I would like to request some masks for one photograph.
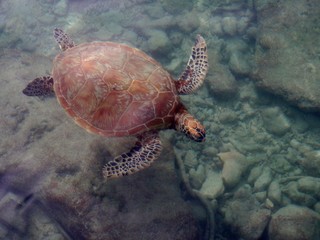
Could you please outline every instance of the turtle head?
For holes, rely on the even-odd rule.
[[[182,106],[178,111],[175,116],[175,129],[178,131],[182,132],[188,136],[188,137],[197,142],[201,142],[205,141],[205,137],[206,135],[204,126],[197,120],[186,110],[184,106]]]

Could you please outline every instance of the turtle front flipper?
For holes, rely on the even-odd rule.
[[[176,82],[176,87],[179,94],[188,94],[193,92],[201,86],[204,80],[208,70],[208,65],[207,48],[206,43],[203,37],[197,34],[197,38],[193,47],[192,46],[192,51],[187,65],[184,71]]]
[[[61,50],[64,51],[75,46],[75,44],[71,38],[62,30],[58,28],[55,28],[53,32],[54,33],[54,37],[57,42],[58,43]]]
[[[151,131],[150,132],[146,132],[138,136],[138,140],[133,148],[127,153],[122,154],[118,156],[111,161],[108,162],[104,167],[103,171],[103,175],[105,179],[119,177],[129,175],[150,166],[153,161],[158,158],[162,150],[162,146],[160,138],[157,131]]]
[[[43,77],[39,77],[30,82],[22,92],[26,95],[29,96],[49,96],[54,94],[53,85],[53,78],[50,76],[41,76]]]

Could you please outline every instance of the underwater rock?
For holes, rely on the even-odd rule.
[[[272,180],[272,173],[270,168],[268,167],[264,167],[262,173],[257,179],[254,184],[254,191],[261,191],[266,189]]]
[[[222,177],[224,184],[228,187],[233,187],[239,183],[243,174],[247,169],[248,165],[249,166],[247,161],[246,160],[245,156],[238,152],[234,151],[229,151],[231,152],[223,152],[218,154],[219,158],[223,162]]]
[[[239,88],[239,98],[244,102],[246,101],[252,103],[250,102],[255,103],[258,99],[258,95],[256,90],[252,83],[250,83],[245,85],[244,85]],[[255,109],[254,112],[255,113],[256,113]],[[252,109],[251,105],[250,108]]]
[[[320,178],[310,177],[303,177],[297,181],[298,185],[298,190],[304,193],[310,194],[315,196],[318,198],[320,198]]]
[[[314,206],[314,210],[319,214],[320,214],[320,202],[317,202]]]
[[[221,17],[217,16],[216,16],[210,19],[209,27],[210,25],[210,30],[213,35],[222,35],[223,33],[221,21]]]
[[[302,142],[297,140],[298,139],[292,139],[290,142],[290,146],[300,153],[305,154],[307,154],[312,153],[313,156],[312,149],[313,151],[313,148]]]
[[[248,53],[251,53],[250,46],[248,43],[241,39],[235,38],[231,38],[226,41],[226,43],[224,47],[223,54],[225,57],[229,62],[229,67],[233,74],[240,75],[240,76],[247,75],[251,72],[251,68],[249,64],[249,57]]]
[[[237,93],[237,89],[238,89],[237,83],[234,77],[230,71],[227,67],[221,64],[218,63],[213,66],[215,66],[211,71],[210,69],[209,75],[206,80],[209,87],[209,88],[215,97],[216,96],[222,98],[229,98],[233,96]]]
[[[167,139],[163,141],[166,150],[161,155],[162,159],[146,170],[141,174],[120,178],[115,181],[104,182],[101,172],[104,163],[128,148],[134,143],[135,139],[127,138],[108,139],[88,134],[68,120],[64,112],[54,110],[57,104],[53,99],[48,99],[47,103],[49,111],[45,109],[37,114],[27,114],[20,125],[19,137],[14,138],[15,142],[19,142],[19,151],[15,151],[1,158],[1,192],[3,187],[10,188],[17,192],[32,196],[36,199],[33,203],[41,207],[53,222],[59,226],[58,231],[64,233],[65,239],[111,239],[115,236],[120,239],[132,240],[141,238],[152,239],[152,236],[161,236],[165,239],[175,238],[192,240],[201,238],[196,218],[192,214],[191,208],[180,196],[179,182],[171,160],[175,158],[171,145]],[[27,145],[23,144],[30,135],[30,130],[41,121],[45,127],[55,126],[50,130],[41,135],[41,139],[36,139]],[[37,228],[47,228],[46,232],[54,231],[47,222],[42,222],[34,228],[29,227],[29,223],[27,217],[28,231],[32,228],[32,236],[36,236]],[[43,101],[34,100],[28,100],[30,104],[22,104],[30,109],[43,105]],[[29,237],[29,232],[23,239],[39,239]],[[16,114],[21,114],[17,107]],[[29,214],[33,216],[34,212],[32,210]],[[23,198],[20,203],[25,204]],[[21,146],[25,146],[22,150]]]
[[[236,35],[237,33],[237,21],[236,17],[227,16],[221,19],[223,20],[221,22],[222,28],[225,34],[232,36]]]
[[[238,18],[237,25],[237,32],[240,34],[244,34],[245,31],[248,27],[250,22],[250,18],[248,17],[244,17],[246,16],[242,17],[239,20]]]
[[[164,9],[169,13],[175,15],[180,14],[182,9],[188,12],[188,11],[192,10],[194,3],[193,1],[185,0],[164,0],[159,2],[163,8]]]
[[[293,121],[292,125],[292,129],[296,131],[301,134],[305,133],[306,132],[310,129],[310,124],[307,118],[306,120],[303,116],[298,115],[295,117],[295,121]]]
[[[318,33],[312,29],[320,24],[318,17],[318,0],[293,0],[291,1],[281,1],[276,4],[267,4],[263,1],[256,1],[258,27],[255,57],[257,64],[257,70],[253,76],[258,86],[270,92],[281,96],[295,105],[303,109],[311,111],[320,111],[320,96],[318,90],[320,86],[318,79],[318,70],[320,66],[319,58],[315,58],[314,51],[319,47],[319,43],[314,40],[318,38]]]
[[[157,30],[161,30],[165,31],[169,28],[177,27],[177,19],[169,15],[170,16],[165,16],[158,19],[147,19],[149,20],[143,19],[139,20],[136,22],[130,24],[134,24],[134,28],[138,27],[139,28],[148,36],[148,32],[150,29]],[[180,32],[176,32],[174,33],[183,34]]]
[[[320,150],[309,150],[304,151],[304,156],[299,162],[308,173],[309,174],[315,176],[319,176],[320,170]]]
[[[274,154],[272,158],[272,168],[277,170],[278,173],[287,173],[291,172],[293,174],[294,171],[296,171],[300,170],[300,168],[296,168],[294,167],[295,163],[293,161],[295,160],[292,158],[290,159],[291,163],[286,159],[290,158],[287,154],[286,156],[281,154]]]
[[[107,31],[113,34],[114,35],[118,35],[120,36],[124,30],[121,25],[120,25],[116,23],[110,22],[106,27]]]
[[[51,11],[50,13],[45,13],[39,18],[39,22],[44,23],[42,24],[48,25],[53,24],[55,20],[56,19],[54,13],[53,15]]]
[[[224,221],[234,229],[238,233],[239,237],[244,239],[253,240],[259,239],[267,225],[269,221],[271,215],[271,211],[267,209],[260,208],[259,203],[252,194],[251,189],[248,185],[244,185],[244,186],[240,188],[234,193],[234,197],[226,203],[222,210],[224,217]]]
[[[170,46],[170,42],[168,37],[166,33],[164,31],[158,30],[151,30],[145,33],[149,36],[147,43],[150,52],[167,52],[168,50],[168,46]]]
[[[189,173],[190,181],[191,186],[196,189],[200,189],[202,185],[206,178],[205,168],[201,163],[196,170],[194,168],[190,169]]]
[[[7,113],[2,115],[4,116],[3,118],[6,123],[5,127],[6,127],[7,130],[13,133],[14,132],[15,132],[24,121],[28,115],[29,114],[29,110],[25,107],[23,107],[18,105],[13,107],[12,107],[6,112]]]
[[[195,168],[198,164],[197,153],[196,155],[195,151],[190,150],[189,149],[185,155],[184,160],[184,165],[185,163],[186,167],[191,168]]]
[[[250,170],[250,172],[247,180],[248,182],[248,183],[253,185],[254,183],[261,174],[263,170],[263,166],[259,165],[254,167]]]
[[[59,16],[65,16],[68,12],[68,3],[67,1],[69,0],[59,0],[54,7],[53,10],[54,13]]]
[[[213,146],[208,146],[204,148],[202,152],[204,154],[207,156],[211,156],[212,157],[216,155],[217,153],[218,155],[219,150]]]
[[[212,16],[209,21],[210,32],[214,35],[225,35],[229,37],[232,37],[238,34],[241,35],[246,33],[246,31],[254,17],[253,11],[253,7],[243,1],[234,1],[227,3],[222,1],[218,1],[212,4],[207,0],[208,3],[204,5],[220,5],[217,7],[213,7],[214,11],[212,12]]]
[[[230,58],[232,54],[236,53],[240,53],[244,54],[248,52],[250,47],[247,42],[242,39],[236,38],[231,38],[226,41],[225,45],[223,45],[223,54],[227,55],[226,56],[226,58]]]
[[[320,239],[320,215],[314,211],[307,208],[294,205],[289,205],[280,209],[274,214],[273,214],[270,222],[268,231],[270,240],[282,240],[286,239],[295,240],[315,240]]]
[[[169,64],[167,65],[166,66],[166,70],[170,72],[173,72],[177,70],[178,68],[179,70],[179,67],[183,65],[182,59],[180,58],[173,58]]]
[[[262,192],[258,192],[254,193],[254,195],[258,201],[262,203],[263,202],[266,200],[267,192],[265,191],[260,191]]]
[[[229,66],[230,70],[236,74],[241,75],[247,75],[250,73],[251,69],[248,63],[247,58],[245,55],[240,52],[236,52],[232,54],[231,55],[229,61]]]
[[[172,44],[172,45],[176,46],[180,46],[184,38],[184,36],[181,32],[177,32],[173,31],[175,32],[171,32],[169,35],[170,40]],[[181,58],[180,61],[182,61]]]
[[[312,207],[317,201],[312,195],[300,192],[298,188],[298,183],[295,181],[291,181],[293,182],[289,182],[282,190],[292,202],[296,203],[300,205],[308,207]]]
[[[101,164],[103,158],[112,158],[108,152],[116,155],[134,139],[122,138],[116,140],[105,139],[102,144],[99,140],[91,142],[91,152],[98,152],[96,156],[91,159],[85,158],[89,163],[85,166],[80,162],[81,168],[74,172],[66,170],[66,162],[79,161],[79,159],[74,159],[74,153],[62,161],[55,163],[58,169],[53,172],[43,184],[40,197],[52,211],[58,221],[71,233],[72,239],[111,239],[115,236],[120,239],[126,239],[130,240],[139,239],[143,236],[147,239],[152,239],[152,236],[160,236],[164,239],[185,239],[192,240],[201,238],[197,225],[197,220],[192,214],[190,208],[180,197],[179,184],[176,174],[169,159],[174,159],[174,154],[167,140],[163,140],[167,150],[163,154],[159,162],[141,173],[121,178],[114,181],[103,182],[99,173]],[[87,138],[83,138],[83,146],[88,145]],[[100,166],[95,168],[92,164],[96,164]],[[64,127],[59,131],[67,131]],[[150,179],[147,183],[144,179]],[[79,138],[75,142],[79,143]]]
[[[26,36],[23,40],[23,42],[21,44],[21,49],[24,51],[30,52],[34,52],[38,46],[38,42],[36,41],[36,37],[32,36]]]
[[[177,23],[179,28],[183,31],[189,33],[199,28],[200,24],[198,13],[197,11],[190,11],[192,12],[188,12],[185,14],[178,16]]]
[[[216,198],[220,196],[224,191],[224,187],[222,179],[221,174],[210,170],[211,171],[207,171],[207,175],[205,180],[200,190],[199,189],[200,193],[206,197],[211,200]]]
[[[279,107],[271,107],[264,109],[261,113],[261,114],[263,121],[264,126],[267,131],[276,135],[282,136],[283,135],[290,129],[290,123],[286,116],[283,113]]]
[[[270,32],[266,31],[262,33],[259,36],[258,41],[259,39],[259,43],[263,48],[270,49],[274,48],[276,49],[285,47],[286,43],[284,38],[282,34],[280,33],[274,32]]]
[[[271,212],[269,209],[261,209],[257,210],[249,211],[247,216],[242,219],[243,220],[243,224],[239,225],[239,230],[240,234],[244,239],[253,240],[259,239],[259,238],[262,234],[268,223],[270,218]]]
[[[218,115],[219,116],[217,116],[220,122],[224,124],[232,123],[232,122],[236,121],[238,117],[237,118],[237,114],[236,112],[231,110],[232,109],[224,108],[226,109],[221,109],[221,110]]]
[[[268,198],[266,198],[265,201],[264,206],[268,209],[272,210],[274,207],[274,203]]]
[[[282,200],[282,195],[279,183],[279,182],[275,180],[271,182],[269,186],[267,195],[268,197],[273,203],[280,204]]]

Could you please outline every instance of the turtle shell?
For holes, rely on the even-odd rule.
[[[92,42],[78,45],[60,53],[54,60],[52,74],[54,81],[54,90],[59,103],[74,120],[79,125],[90,132],[106,136],[122,136],[138,134],[149,130],[171,128],[173,124],[174,115],[179,104],[179,99],[174,81],[168,72],[164,70],[158,62],[140,50],[126,45],[110,42]]]

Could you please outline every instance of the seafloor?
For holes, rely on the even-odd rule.
[[[164,0],[160,1],[142,0],[27,0],[2,0],[0,4],[0,137],[0,239],[45,239],[162,240],[264,239],[277,240],[320,240],[320,32],[320,5],[318,0],[216,0]],[[161,131],[164,147],[161,157],[150,168],[130,176],[105,182],[101,173],[102,166],[115,156],[129,149],[134,142],[134,138],[105,138],[89,134],[74,124],[54,98],[30,98],[20,92],[35,77],[50,74],[52,58],[60,51],[52,36],[52,30],[56,27],[62,28],[78,43],[95,40],[123,42],[141,49],[156,59],[176,78],[184,68],[196,34],[201,34],[208,43],[210,69],[203,87],[192,95],[182,96],[182,100],[193,115],[203,122],[208,136],[205,143],[195,143],[173,130]]]

